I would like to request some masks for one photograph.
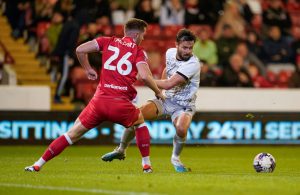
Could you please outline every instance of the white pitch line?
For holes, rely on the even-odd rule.
[[[117,195],[164,195],[162,194],[155,193],[139,192],[135,192],[117,191],[110,190],[96,189],[90,189],[71,187],[66,187],[48,186],[37,185],[23,184],[5,183],[0,183],[0,186],[7,187],[25,188],[34,189],[40,189],[56,191],[64,191],[77,192],[92,193],[99,194],[103,193]]]

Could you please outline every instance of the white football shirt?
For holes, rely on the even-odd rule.
[[[176,86],[169,90],[166,90],[165,93],[166,97],[171,99],[173,101],[182,106],[194,106],[195,104],[197,89],[198,91],[200,80],[200,75],[201,65],[197,57],[193,55],[189,60],[185,61],[181,61],[176,59],[177,48],[171,48],[167,50],[166,55],[166,70],[167,78],[169,78],[173,75],[177,73],[184,77],[187,81],[187,84],[179,86]]]

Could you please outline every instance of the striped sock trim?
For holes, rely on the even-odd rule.
[[[147,126],[146,123],[143,123],[138,125],[137,124],[137,128],[141,128],[142,127]]]
[[[175,133],[174,140],[176,140],[176,142],[180,144],[184,144],[186,142],[186,138],[187,137],[183,138],[180,137],[176,134]]]
[[[71,145],[73,144],[73,143],[71,139],[67,134],[66,132],[64,135],[66,139],[70,146]]]

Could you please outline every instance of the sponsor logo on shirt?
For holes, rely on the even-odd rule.
[[[119,90],[125,91],[128,90],[127,86],[119,86],[112,84],[104,84],[105,89],[106,88],[109,88]]]

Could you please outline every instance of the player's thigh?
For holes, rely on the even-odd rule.
[[[187,131],[189,127],[192,120],[192,115],[190,113],[182,112],[174,121],[174,127],[175,125],[177,135],[181,137],[185,137],[187,133]]]
[[[141,113],[140,111],[137,119],[134,123],[133,125],[138,125],[144,123],[144,118],[142,112]]]
[[[110,102],[104,99],[103,100],[101,99],[93,98],[88,104],[82,111],[79,116],[76,122],[77,123],[79,119],[81,123],[81,124],[88,129],[91,129],[97,126],[101,123],[106,120],[106,114],[108,109],[104,108],[105,105],[109,105]]]
[[[155,103],[151,101],[147,101],[147,103],[141,106],[140,109],[143,115],[144,120],[153,120],[157,119],[158,115],[158,109]]]
[[[140,111],[139,108],[138,108],[130,102],[126,100],[112,100],[110,104],[108,104],[109,106],[110,107],[106,109],[110,109],[107,120],[112,122],[120,124],[126,127],[129,127],[135,124],[138,124],[137,121],[142,121],[139,123],[143,123],[143,119]]]

